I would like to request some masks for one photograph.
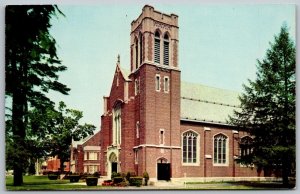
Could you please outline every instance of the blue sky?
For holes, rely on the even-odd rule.
[[[182,80],[242,92],[242,84],[247,83],[247,79],[255,79],[256,65],[256,59],[263,59],[266,50],[269,46],[269,42],[274,40],[274,35],[279,33],[281,25],[286,22],[290,30],[291,37],[295,40],[295,7],[291,5],[214,5],[192,4],[152,4],[155,9],[168,14],[173,13],[179,15],[179,63],[181,71]],[[53,18],[51,32],[58,44],[58,55],[68,70],[60,74],[60,81],[68,85],[71,89],[70,95],[66,96],[54,93],[48,95],[56,101],[65,101],[68,107],[84,111],[82,122],[92,123],[100,129],[100,117],[103,112],[103,96],[109,94],[118,54],[121,54],[121,67],[129,69],[130,65],[130,23],[140,15],[144,4],[125,4],[119,5],[106,3],[106,4],[80,6],[60,5],[59,7],[66,17]]]

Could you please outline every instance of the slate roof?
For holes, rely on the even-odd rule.
[[[123,76],[126,81],[130,81],[129,77],[130,73],[130,71],[126,69],[122,68],[119,64],[119,68]]]
[[[239,93],[234,91],[223,89],[207,86],[200,84],[191,83],[187,82],[181,82],[181,120],[186,120],[190,121],[211,123],[222,124],[227,124],[228,116],[233,114],[233,110],[238,110],[240,103],[238,97]],[[130,81],[129,77],[130,71],[119,66],[120,69],[124,77],[127,81]]]
[[[233,114],[233,109],[238,109],[239,103],[238,97],[239,93],[238,92],[222,89],[206,86],[199,84],[190,83],[186,82],[181,82],[181,120],[186,120],[198,122],[204,122],[222,124],[226,124],[226,120],[228,120],[228,116]]]

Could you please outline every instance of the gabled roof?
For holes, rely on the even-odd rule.
[[[73,141],[72,139],[72,147],[77,147],[77,145],[82,145],[86,143],[88,141],[95,136],[100,134],[100,130],[95,130],[93,135],[90,135],[85,138],[78,141]]]
[[[222,89],[206,86],[199,84],[189,83],[185,82],[181,82],[181,120],[186,120],[198,122],[204,122],[222,124],[226,124],[229,115],[232,115],[234,110],[238,109],[240,103],[238,99],[239,92]]]
[[[126,81],[132,81],[129,79],[130,71],[121,67],[120,64],[117,64],[117,69],[118,67],[123,77]]]

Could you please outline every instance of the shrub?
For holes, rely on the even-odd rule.
[[[121,175],[121,174],[116,172],[112,172],[111,177],[112,181],[114,177],[120,177]]]
[[[124,181],[120,183],[119,182],[118,186],[123,187],[125,187],[129,185],[128,182]]]
[[[100,177],[100,173],[98,172],[96,172],[92,175],[95,177],[99,178]]]
[[[88,173],[82,173],[80,174],[81,178],[82,179],[86,179],[88,177],[92,177],[92,175]]]
[[[121,173],[121,176],[124,180],[126,176],[126,174],[125,173]]]
[[[136,176],[135,172],[127,172],[126,176],[126,180],[129,181],[130,181],[131,176],[132,177],[136,177]]]
[[[51,180],[57,180],[59,175],[57,174],[48,174],[48,179]]]
[[[131,176],[130,172],[127,172],[126,176],[126,180],[129,181]]]
[[[116,184],[123,182],[123,178],[121,177],[114,177],[113,179],[113,183]]]
[[[96,177],[88,177],[87,176],[86,181],[87,186],[97,186],[98,182],[98,178]]]
[[[69,175],[70,182],[78,182],[81,177],[80,175]]]
[[[132,186],[137,186],[138,187],[142,185],[142,179],[144,178],[140,177],[131,177],[129,181],[131,187]]]
[[[103,181],[102,186],[111,186],[113,184],[112,180],[104,180],[104,183]]]
[[[143,173],[143,177],[145,181],[145,186],[147,186],[148,185],[149,175],[146,171]]]

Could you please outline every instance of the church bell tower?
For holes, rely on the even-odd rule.
[[[167,180],[172,177],[180,177],[180,158],[181,153],[180,144],[180,71],[178,61],[178,16],[174,14],[168,14],[162,13],[156,10],[151,6],[145,5],[139,17],[131,23],[131,71],[130,78],[134,84],[135,118],[138,134],[136,138],[134,150],[135,150],[135,157],[138,158],[137,171],[138,173],[147,171],[151,177],[159,179]],[[161,176],[158,174],[157,169],[160,169]]]
[[[131,72],[135,71],[141,66],[145,63],[165,67],[173,68],[178,69],[178,16],[174,14],[168,15],[157,11],[151,6],[145,4],[142,14],[135,20],[131,24]]]

